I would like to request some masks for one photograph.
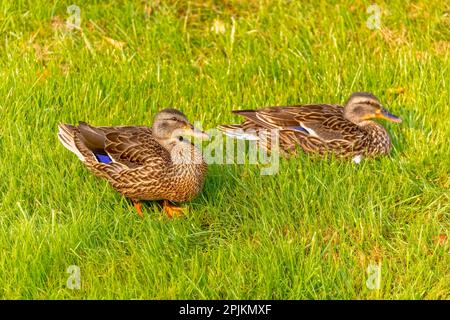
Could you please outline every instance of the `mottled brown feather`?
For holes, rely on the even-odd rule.
[[[391,142],[385,129],[378,123],[371,121],[365,121],[359,125],[351,122],[344,117],[342,106],[336,105],[319,104],[315,105],[280,106],[264,108],[257,110],[241,110],[232,112],[247,118],[241,125],[223,125],[218,128],[225,132],[240,129],[245,131],[250,130],[257,131],[275,129],[279,130],[280,151],[284,154],[288,155],[296,152],[298,145],[307,153],[317,153],[321,154],[332,153],[338,156],[353,156],[358,155],[373,156],[387,154],[391,148]],[[311,135],[305,132],[293,129],[300,126],[309,128],[315,131],[317,136]],[[270,138],[266,141],[259,141],[263,148],[270,149]]]
[[[188,152],[192,152],[198,161],[194,163],[173,163],[170,153],[153,137],[151,128],[142,126],[95,127],[81,122],[78,127],[61,124],[63,139],[72,139],[77,150],[84,156],[84,163],[91,172],[100,177],[107,179],[118,192],[134,200],[159,200],[163,199],[178,202],[183,202],[191,199],[201,191],[207,170],[207,165],[194,145],[187,143],[183,146]],[[101,152],[109,155],[113,162],[107,164],[99,162],[93,152]]]

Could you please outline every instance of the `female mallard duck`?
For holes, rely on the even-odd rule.
[[[271,144],[259,139],[258,131],[274,129],[278,131],[279,139],[279,149],[285,154],[294,153],[298,145],[307,153],[317,153],[321,154],[332,153],[338,156],[352,157],[356,160],[360,160],[362,156],[374,156],[388,154],[392,145],[388,134],[384,127],[370,119],[379,118],[395,122],[401,122],[400,118],[388,112],[373,94],[362,92],[354,92],[344,106],[323,104],[265,108],[258,110],[252,110],[232,111],[247,118],[241,125],[223,125],[218,127],[227,135],[242,139],[259,140],[262,146],[269,149]]]
[[[188,121],[183,113],[174,109],[165,109],[158,113],[151,128],[142,126],[95,127],[82,122],[77,126],[60,123],[58,137],[62,144],[73,153],[96,175],[107,179],[115,190],[132,200],[139,215],[143,217],[140,202],[142,200],[164,200],[163,207],[169,217],[181,214],[182,209],[168,202],[184,202],[190,200],[201,191],[207,170],[207,166],[199,150],[190,142],[183,139],[184,135],[202,138],[208,138],[205,133],[193,127]]]

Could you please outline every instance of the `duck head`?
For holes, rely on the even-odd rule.
[[[152,132],[154,137],[161,143],[165,145],[175,142],[183,141],[183,136],[191,136],[196,137],[202,139],[209,139],[208,135],[204,132],[196,128],[189,122],[184,114],[180,111],[176,109],[169,108],[162,110],[156,114],[152,128]]]
[[[350,97],[344,107],[344,117],[348,120],[356,124],[369,120],[377,118],[399,123],[403,120],[397,116],[392,114],[382,106],[377,97],[370,93],[364,92],[354,92]]]

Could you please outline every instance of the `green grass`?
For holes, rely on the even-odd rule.
[[[0,1],[0,282],[0,299],[217,299],[450,299],[449,227],[450,223],[449,181],[450,7],[447,1],[381,1],[381,31],[366,28],[367,8],[373,1],[346,1],[331,3],[306,1],[208,1],[201,6],[195,1],[133,1],[75,1],[81,9],[81,30],[66,31],[67,7],[74,1]],[[154,113],[169,105],[183,110],[191,121],[201,121],[205,129],[241,120],[229,112],[233,109],[315,102],[344,103],[352,91],[372,91],[390,110],[404,119],[403,124],[385,124],[392,137],[394,149],[390,156],[356,165],[350,162],[318,159],[304,155],[281,162],[279,173],[272,176],[261,176],[258,165],[211,165],[203,193],[185,206],[189,213],[181,219],[167,220],[156,203],[145,204],[145,219],[138,218],[130,203],[110,188],[106,182],[92,176],[75,156],[61,146],[56,137],[57,123],[83,120],[98,125],[151,124]],[[367,269],[372,262],[382,266],[380,290],[366,288]],[[69,265],[79,265],[81,272],[81,290],[71,290],[66,287]],[[210,31],[215,18],[225,23],[224,34]],[[111,43],[110,38],[125,44]]]

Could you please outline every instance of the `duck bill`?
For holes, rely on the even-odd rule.
[[[208,140],[210,138],[208,134],[201,130],[191,125],[190,125],[188,126],[187,126],[183,133],[186,135],[190,136],[204,140]]]
[[[384,109],[378,114],[378,118],[385,119],[385,120],[393,122],[398,123],[402,122],[401,118],[395,115],[390,113],[390,112],[385,109]]]

